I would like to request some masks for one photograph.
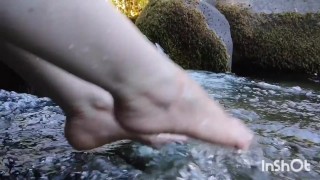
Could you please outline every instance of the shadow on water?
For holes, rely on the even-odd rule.
[[[131,141],[122,141],[113,143],[89,152],[76,152],[64,141],[63,130],[65,117],[60,108],[47,98],[39,98],[26,94],[21,94],[0,90],[0,179],[191,179],[224,179],[320,179],[320,132],[320,93],[319,84],[316,79],[308,81],[292,80],[277,78],[271,80],[267,77],[251,78],[238,77],[231,74],[218,74],[200,71],[189,71],[190,76],[198,82],[206,89],[210,96],[224,105],[230,114],[243,120],[256,134],[256,139],[250,150],[245,153],[239,153],[233,150],[211,145],[193,140],[186,144],[170,144],[158,150]],[[311,165],[311,171],[293,172],[262,172],[262,161],[271,162],[275,160],[282,160],[289,161],[294,159],[307,160]]]

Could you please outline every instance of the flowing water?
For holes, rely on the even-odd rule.
[[[202,85],[212,97],[224,105],[230,114],[243,120],[256,134],[256,138],[250,150],[246,154],[196,141],[191,141],[187,144],[170,144],[158,150],[134,142],[124,141],[114,143],[90,152],[76,152],[66,143],[63,135],[64,115],[60,108],[47,98],[39,98],[26,94],[20,94],[0,90],[0,179],[153,179],[208,179],[212,180],[247,179],[320,179],[320,85],[317,80],[291,81],[285,81],[281,80],[273,81],[259,79],[238,77],[231,74],[218,74],[200,71],[189,71],[190,76]],[[311,171],[293,172],[264,172],[262,168],[263,162],[272,162],[276,160],[284,160],[288,162],[294,159],[307,160],[311,165]]]

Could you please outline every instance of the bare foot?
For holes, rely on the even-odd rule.
[[[53,99],[64,111],[67,115],[65,130],[65,135],[70,144],[76,149],[81,150],[87,150],[95,148],[114,141],[125,139],[137,140],[154,147],[160,147],[165,144],[175,141],[186,141],[186,137],[181,135],[159,134],[161,135],[143,135],[129,132],[120,127],[114,119],[114,110],[113,98],[108,92],[97,86],[81,79],[51,64],[44,61],[24,50],[11,44],[3,43],[0,54],[2,60],[13,68],[18,73],[27,80],[38,90]],[[30,71],[31,68],[35,71]]]
[[[128,139],[132,140],[136,140],[153,147],[158,148],[168,143],[175,142],[183,142],[187,140],[187,136],[166,134],[152,135],[145,135],[133,133],[127,131],[120,127],[120,125],[115,121],[113,113],[113,100],[111,95],[101,89],[94,87],[90,93],[84,96],[87,98],[73,103],[73,108],[67,112],[67,118],[65,128],[65,136],[68,141],[75,149],[80,150],[88,150],[99,147],[106,144],[119,140]]]
[[[226,113],[220,106],[213,101],[201,87],[187,76],[187,74],[182,71],[176,76],[175,83],[170,84],[164,81],[163,85],[159,84],[150,85],[149,91],[145,91],[138,95],[124,101],[116,102],[115,107],[116,118],[123,127],[131,131],[138,133],[165,133],[184,134],[191,137],[210,142],[246,150],[249,146],[253,137],[251,132],[240,120],[230,117]]]

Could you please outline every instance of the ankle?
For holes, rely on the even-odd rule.
[[[144,78],[144,80],[141,79],[142,82],[138,85],[133,86],[134,89],[130,90],[130,88],[126,88],[126,93],[121,98],[114,100],[121,100],[118,102],[126,102],[142,98],[147,100],[151,102],[158,103],[159,106],[167,107],[178,97],[185,85],[185,79],[186,73],[177,68],[174,69],[170,70],[170,73],[163,72],[160,70],[153,75],[149,77]]]
[[[113,98],[110,93],[95,85],[90,84],[84,84],[86,85],[81,88],[81,94],[76,92],[80,90],[74,90],[72,91],[77,93],[73,93],[72,100],[68,102],[67,103],[68,108],[67,106],[68,111],[71,111],[72,115],[79,114],[77,113],[82,113],[87,110],[105,110],[109,111],[113,110],[114,102]]]

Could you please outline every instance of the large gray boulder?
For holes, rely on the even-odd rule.
[[[216,33],[218,37],[222,40],[225,45],[227,49],[227,52],[230,58],[228,62],[228,67],[231,68],[232,60],[233,48],[233,44],[231,36],[230,26],[228,21],[224,15],[212,5],[211,6],[209,2],[201,1],[197,7],[203,14],[205,18],[210,29]]]

